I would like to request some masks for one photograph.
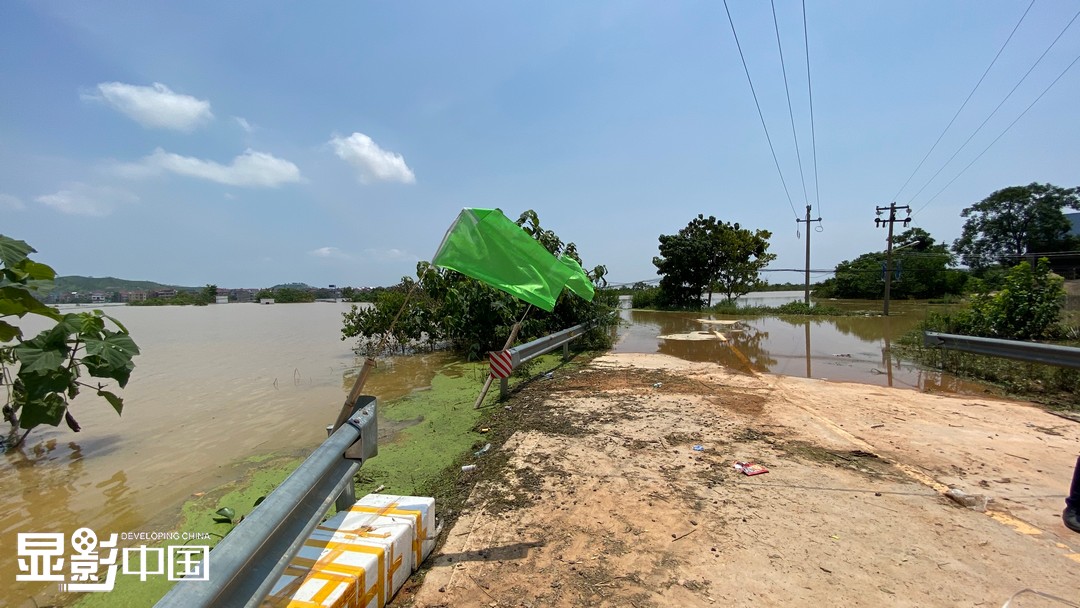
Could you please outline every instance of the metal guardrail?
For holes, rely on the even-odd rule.
[[[1013,359],[1029,362],[1048,364],[1063,367],[1080,368],[1080,348],[1019,341],[940,333],[925,331],[924,336],[924,346],[942,348],[983,355]]]
[[[592,323],[580,324],[536,340],[509,349],[512,367],[516,369],[520,365],[562,346],[564,360],[569,358],[569,342],[583,335],[592,327]],[[505,398],[508,393],[508,381],[505,377],[500,382],[500,397]]]
[[[209,580],[181,580],[156,604],[157,608],[259,607],[281,574],[338,496],[353,490],[353,478],[363,461],[377,454],[376,397],[360,396],[349,419],[335,431],[276,489],[217,545],[203,564]]]

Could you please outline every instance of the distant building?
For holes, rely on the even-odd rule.
[[[228,293],[230,300],[241,303],[251,302],[255,301],[255,296],[259,290],[251,289],[231,289]]]
[[[108,302],[108,298],[104,293],[100,292],[93,292],[90,299],[91,303],[98,304],[104,303]]]
[[[137,290],[131,291],[121,292],[121,302],[140,302],[145,301],[147,295],[146,291]]]
[[[273,298],[261,298],[259,301],[260,304],[275,304],[275,299]]]
[[[228,295],[217,295],[216,298],[216,304],[225,304],[229,303],[229,299]]]
[[[163,289],[152,292],[152,297],[162,299],[171,299],[177,297],[177,291],[174,289]]]

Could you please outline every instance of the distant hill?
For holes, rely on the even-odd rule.
[[[110,277],[90,277],[75,275],[57,277],[54,281],[55,286],[53,290],[63,293],[74,292],[102,292],[109,293],[117,291],[134,291],[138,290],[149,291],[171,288],[176,289],[195,289],[187,287],[161,284],[156,282],[129,280]]]

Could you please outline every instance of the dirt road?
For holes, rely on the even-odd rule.
[[[507,414],[521,417],[520,427],[493,457],[506,459],[500,477],[479,483],[410,603],[417,606],[1000,606],[1016,592],[1029,587],[1080,604],[1080,536],[1067,530],[1059,521],[1065,492],[1080,445],[1080,425],[1021,403],[923,394],[910,391],[782,377],[740,375],[710,364],[692,363],[661,355],[611,355],[598,358],[582,369],[556,371],[554,379],[534,382],[515,397]],[[770,469],[767,474],[746,477],[731,466],[736,461],[754,461]],[[1013,600],[1012,606],[1051,606],[1047,599],[1026,595]],[[951,487],[962,491],[961,504],[944,496]]]

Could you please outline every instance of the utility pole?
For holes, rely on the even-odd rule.
[[[905,228],[911,221],[911,208],[907,205],[899,206],[894,202],[887,207],[876,206],[876,214],[880,217],[883,211],[889,211],[888,219],[875,218],[875,225],[879,227],[888,226],[887,249],[887,254],[885,272],[885,283],[883,312],[884,316],[889,316],[889,305],[891,285],[892,271],[891,261],[893,246],[892,240],[894,231],[894,224],[901,221]],[[908,217],[902,220],[896,219],[896,212],[899,210],[906,210]]]
[[[808,305],[810,304],[810,235],[811,231],[810,226],[811,222],[822,222],[821,218],[811,219],[810,215],[811,207],[808,203],[806,206],[806,215],[805,219],[796,218],[797,224],[805,223],[807,226],[805,264],[804,302]]]

